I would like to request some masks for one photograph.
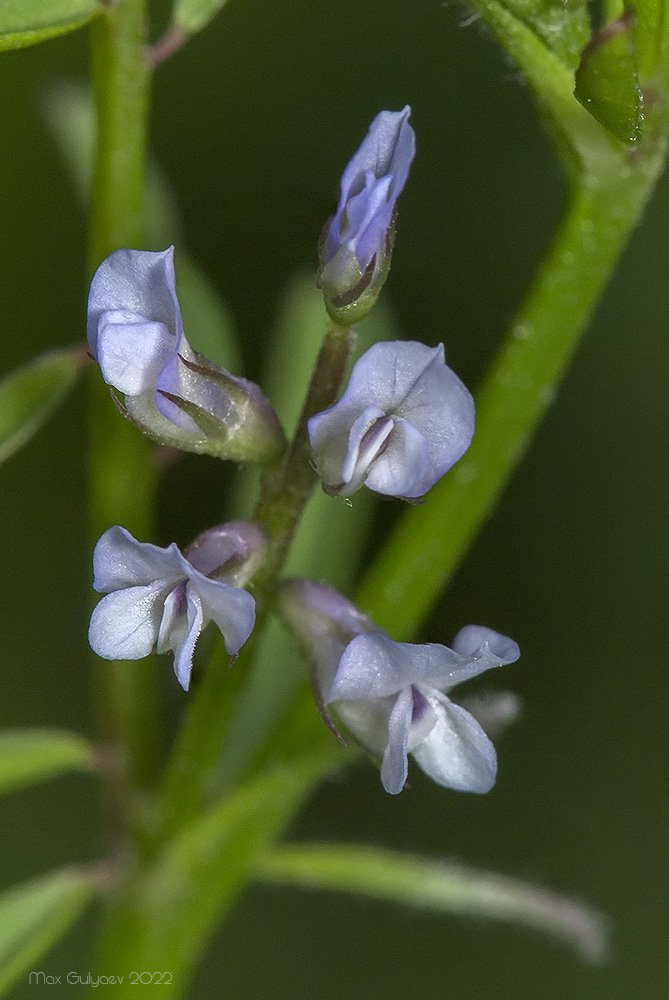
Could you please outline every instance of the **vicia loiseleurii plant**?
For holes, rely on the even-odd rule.
[[[207,22],[223,1],[175,0],[167,34],[146,49],[146,0],[60,0],[36,5],[18,0],[0,14],[0,48],[22,47],[94,21],[95,111],[80,97],[62,97],[56,131],[68,154],[79,148],[76,170],[84,190],[93,147],[87,343],[41,356],[0,385],[0,458],[25,444],[92,357],[90,496],[94,589],[102,595],[90,618],[89,637],[100,682],[101,736],[95,745],[78,735],[42,730],[0,738],[0,781],[8,788],[71,770],[93,771],[105,785],[106,852],[92,863],[65,869],[0,897],[0,958],[8,956],[7,973],[0,969],[0,997],[97,897],[104,906],[96,968],[161,971],[162,996],[182,996],[216,926],[253,879],[342,890],[532,925],[556,933],[594,959],[606,951],[602,920],[588,907],[524,883],[438,861],[348,845],[286,845],[283,839],[308,795],[324,779],[360,761],[362,776],[380,773],[379,808],[414,809],[413,785],[453,802],[452,792],[489,793],[498,777],[493,739],[517,713],[518,697],[496,688],[498,666],[514,664],[521,652],[507,629],[531,652],[533,642],[503,613],[480,614],[501,630],[467,624],[444,646],[441,616],[427,617],[520,459],[664,162],[669,128],[669,21],[647,2],[593,29],[583,4],[470,2],[520,68],[537,98],[570,184],[566,216],[523,307],[474,398],[459,376],[467,373],[446,321],[428,334],[406,319],[397,338],[381,293],[390,273],[400,196],[408,181],[417,146],[409,109],[379,112],[341,175],[338,202],[322,233],[309,292],[288,311],[282,353],[263,332],[254,352],[236,344],[212,286],[184,250],[157,171],[146,171],[150,81],[156,68]],[[290,243],[283,222],[252,266],[259,315],[269,273],[282,273],[277,249]],[[284,140],[264,126],[256,132],[275,183]],[[163,711],[155,654],[170,654],[176,675]],[[197,463],[211,471],[206,497],[190,485]],[[222,260],[237,252],[228,230],[217,243]],[[491,689],[477,693],[478,675],[490,671]],[[420,167],[434,177],[435,146]],[[114,982],[119,997],[134,996],[130,983]],[[521,667],[537,677],[532,652]],[[78,142],[62,141],[78,121]],[[319,347],[310,338],[316,308]],[[506,670],[510,688],[523,675]]]

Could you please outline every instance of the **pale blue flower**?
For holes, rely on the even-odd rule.
[[[415,135],[408,121],[411,109],[407,106],[400,112],[383,111],[376,116],[365,138],[342,175],[340,197],[336,213],[326,226],[321,243],[319,285],[324,291],[328,308],[336,320],[355,322],[370,309],[378,295],[388,272],[394,236],[393,226],[396,201],[405,184],[415,152]]]
[[[413,341],[393,341],[374,344],[355,364],[343,397],[326,411],[316,415],[309,421],[309,433],[319,475],[327,493],[348,497],[364,485],[381,494],[409,498],[421,497],[464,454],[473,436],[475,419],[474,402],[466,387],[445,363],[443,345],[433,348]]]
[[[273,408],[254,383],[235,377],[193,351],[185,336],[176,288],[172,246],[163,252],[118,249],[101,263],[92,280],[88,304],[88,339],[91,352],[99,364],[105,381],[123,396],[122,408],[130,420],[161,444],[224,458],[264,461],[276,459],[286,443]]]
[[[155,646],[159,653],[173,651],[175,673],[184,690],[189,686],[195,644],[204,626],[212,620],[222,633],[228,654],[235,655],[248,638],[255,623],[255,600],[240,584],[251,574],[266,541],[258,527],[249,522],[232,522],[199,536],[184,556],[174,543],[166,548],[139,542],[124,528],[116,526],[105,532],[97,543],[94,555],[94,588],[105,595],[93,612],[89,630],[90,645],[97,654],[106,659],[136,660],[147,656]]]
[[[366,632],[354,638],[343,651],[326,703],[332,706],[350,731],[374,754],[382,759],[381,777],[385,790],[394,795],[402,790],[408,774],[407,754],[411,754],[423,771],[439,785],[463,791],[486,793],[494,785],[497,767],[495,750],[483,729],[471,713],[446,697],[453,687],[491,668],[513,662],[520,656],[517,643],[489,629],[479,626],[468,626],[458,633],[451,648],[438,644],[421,645],[396,642],[379,632]]]
[[[496,755],[493,745],[474,715],[447,697],[452,688],[493,667],[514,662],[520,654],[516,642],[486,627],[471,625],[460,630],[451,648],[438,644],[418,645],[393,641],[351,603],[333,589],[313,581],[296,579],[285,582],[279,593],[281,611],[300,640],[310,664],[315,695],[326,723],[336,732],[328,711],[329,706],[356,740],[380,760],[383,787],[392,795],[401,792],[408,774],[408,755],[412,755],[424,772],[438,784],[458,790],[485,793],[493,786],[496,775]]]

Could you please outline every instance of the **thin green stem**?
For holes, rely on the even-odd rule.
[[[266,529],[270,539],[268,558],[253,584],[257,605],[257,618],[253,636],[242,650],[239,659],[226,675],[218,656],[209,662],[200,686],[191,705],[176,746],[165,772],[163,787],[164,833],[188,823],[202,806],[215,778],[221,749],[242,683],[248,683],[248,672],[266,621],[273,590],[281,573],[302,514],[317,481],[312,465],[307,425],[310,417],[331,405],[338,392],[353,342],[353,329],[332,324],[327,329],[316,363],[294,438],[282,462],[264,476],[261,494],[254,516]]]
[[[425,504],[407,511],[364,579],[358,593],[359,604],[398,640],[413,637],[480,527],[490,513],[525,450],[554,393],[663,165],[663,151],[657,150],[636,159],[613,158],[608,172],[587,176],[575,184],[564,220],[524,305],[477,395],[477,429],[472,445],[464,458],[431,492]]]
[[[107,255],[120,247],[141,248],[144,231],[144,205],[147,150],[147,124],[150,84],[150,68],[145,56],[146,30],[146,0],[120,0],[92,25],[93,55],[93,70],[97,123],[97,135],[90,248],[91,267],[95,267]]]
[[[317,478],[311,462],[311,451],[308,432],[308,421],[315,414],[329,407],[335,400],[353,344],[353,332],[351,327],[342,327],[330,322],[322,344],[293,441],[280,467],[267,475],[263,481],[261,495],[254,516],[266,529],[271,539],[270,553],[258,584],[262,589],[278,582],[301,516],[317,482]]]
[[[149,71],[144,55],[145,31],[145,0],[122,0],[98,18],[92,29],[93,57],[97,134],[89,256],[91,271],[109,254],[120,247],[140,247],[142,242],[149,86]],[[100,709],[103,736],[110,745],[114,762],[110,807],[121,851],[131,853],[143,806],[141,789],[151,782],[156,762],[155,729],[155,670],[150,663],[96,663],[96,671],[101,678]],[[90,521],[93,540],[114,523],[121,523],[140,538],[146,538],[151,530],[156,479],[147,441],[119,415],[97,371],[93,372],[92,387],[90,479],[91,507]]]

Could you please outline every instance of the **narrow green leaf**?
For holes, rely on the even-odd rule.
[[[637,18],[634,27],[634,35],[639,76],[642,83],[651,78],[655,70],[661,52],[666,14],[666,5],[664,0],[636,0],[625,5],[629,12],[633,12]]]
[[[208,23],[224,6],[227,0],[175,0],[173,14],[173,22],[177,28],[187,34],[193,34],[205,27]]]
[[[10,890],[0,897],[0,995],[5,995],[19,977],[29,973],[34,967],[35,962],[63,936],[81,914],[94,894],[96,881],[91,873],[75,869],[65,869],[41,877],[19,887]]]
[[[603,917],[584,904],[529,883],[471,868],[455,862],[442,862],[375,848],[321,844],[314,845],[278,847],[263,855],[255,874],[264,881],[366,895],[396,903],[453,914],[488,918],[525,925],[560,939],[576,948],[585,959],[602,961],[606,954],[606,929]]]
[[[339,762],[336,744],[319,755],[290,764],[279,764],[255,781],[238,789],[172,840],[138,889],[142,913],[137,929],[133,932],[136,962],[149,960],[157,968],[167,968],[174,974],[172,989],[177,989],[202,951],[210,934],[223,911],[234,902],[258,856],[279,833],[295,812],[312,786]],[[160,995],[172,995],[171,989],[163,987]]]
[[[51,351],[29,362],[0,381],[0,462],[5,460],[30,440],[73,386],[76,379],[86,360],[86,355],[81,347]]]
[[[83,736],[62,730],[25,728],[0,731],[0,794],[69,772],[90,770],[95,766],[94,749]]]
[[[102,4],[97,0],[3,0],[0,4],[0,51],[20,48],[53,38],[74,30],[82,26],[102,12]]]
[[[622,17],[601,29],[584,49],[575,79],[576,84],[574,93],[579,102],[592,114],[595,119],[617,138],[629,144],[635,144],[640,138],[643,119],[643,100],[638,80],[633,11],[629,10]]]
[[[507,9],[531,28],[547,46],[554,53],[573,71],[578,64],[582,50],[590,38],[590,23],[587,4],[584,0],[503,0],[503,4]]]

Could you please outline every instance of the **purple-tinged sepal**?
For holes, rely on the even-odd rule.
[[[176,288],[172,246],[161,253],[119,249],[103,261],[92,279],[88,305],[88,339],[91,353],[99,363],[104,380],[110,385],[120,409],[142,432],[163,445],[232,460],[265,463],[275,461],[286,447],[285,438],[273,407],[255,384],[225,371],[192,349],[185,336]]]
[[[383,111],[376,116],[365,138],[342,174],[340,197],[335,215],[326,224],[319,248],[320,266],[318,284],[323,291],[327,309],[333,320],[342,325],[350,325],[362,319],[373,306],[385,282],[389,270],[394,242],[396,202],[405,184],[415,152],[415,134],[408,122],[411,109],[407,106],[400,112]]]
[[[211,579],[221,579],[234,587],[245,588],[263,563],[267,553],[268,537],[259,523],[252,521],[239,520],[229,522],[206,530],[196,537],[192,543],[185,549],[184,555],[194,568]]]
[[[195,644],[204,626],[212,620],[223,635],[226,651],[233,657],[249,637],[255,622],[255,600],[242,586],[247,583],[265,554],[266,538],[259,526],[251,522],[232,522],[201,534],[183,554],[174,543],[165,548],[138,541],[122,527],[114,526],[101,536],[94,551],[94,589],[105,595],[92,612],[88,639],[94,652],[106,659],[136,660],[145,657],[155,648],[159,653],[173,652],[175,673],[185,691],[189,686]]]
[[[475,412],[473,399],[461,380],[445,363],[443,344],[433,348],[413,341],[390,341],[374,344],[355,364],[347,387],[341,399],[327,410],[310,418],[308,428],[317,468],[324,490],[331,495],[350,496],[363,485],[381,494],[411,499],[420,498],[460,459],[470,444],[474,432]]]
[[[281,585],[278,592],[278,606],[281,615],[297,638],[309,667],[312,688],[317,706],[326,725],[341,739],[326,708],[326,701],[345,648],[356,635],[378,628],[373,621],[357,609],[353,604],[331,587],[309,579],[296,578],[288,580]]]

